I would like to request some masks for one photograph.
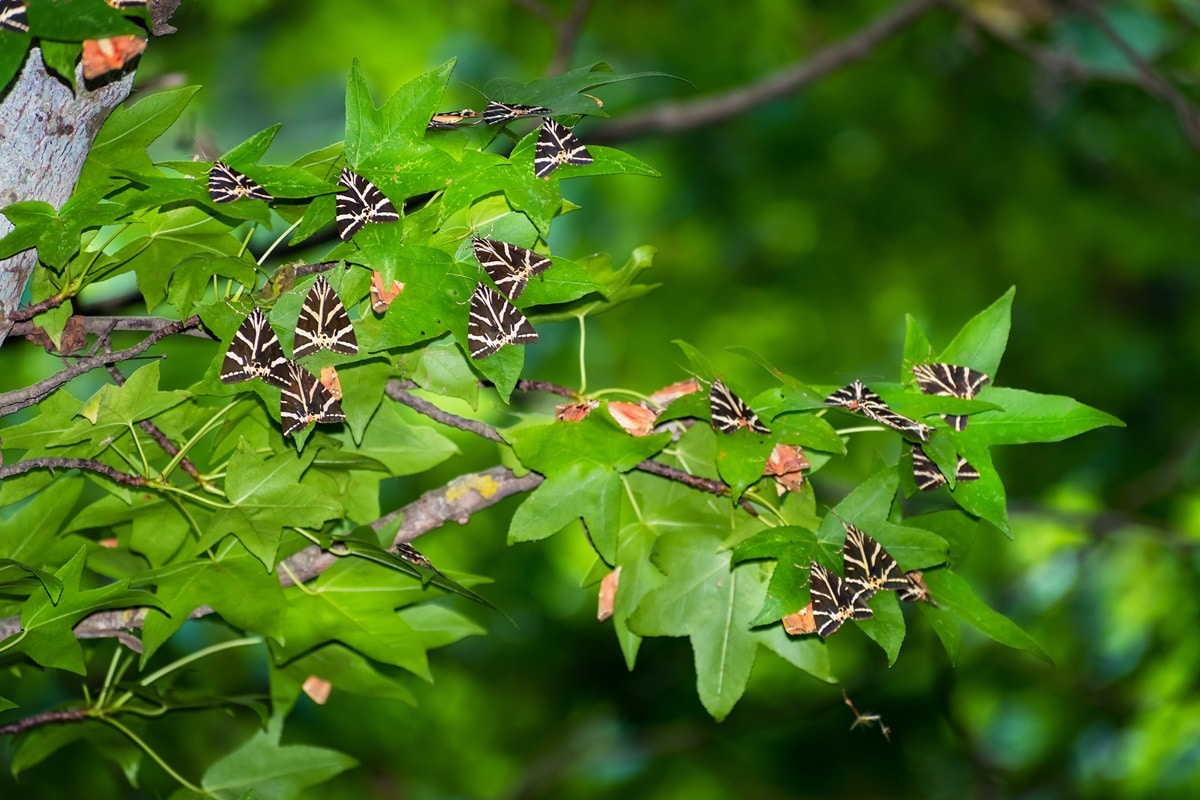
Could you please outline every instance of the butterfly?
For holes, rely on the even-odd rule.
[[[345,416],[339,402],[318,380],[314,375],[295,361],[288,361],[287,366],[288,382],[282,387],[280,414],[284,435],[289,436],[315,422],[329,423],[345,421]]]
[[[372,182],[345,167],[338,180],[340,188],[336,196],[336,223],[339,236],[343,241],[348,241],[369,222],[380,223],[398,222],[400,217],[394,205]]]
[[[535,146],[534,175],[539,178],[546,178],[560,166],[565,164],[576,165],[584,165],[593,163],[593,158],[581,141],[567,128],[552,119],[546,118],[543,123]]]
[[[922,572],[914,570],[905,574],[907,585],[904,589],[898,591],[897,595],[900,600],[906,602],[910,602],[925,601],[930,603],[936,605],[931,598],[929,588],[923,580]]]
[[[325,348],[344,355],[352,355],[358,353],[358,345],[353,326],[344,306],[324,275],[319,275],[306,296],[301,307],[295,330],[294,357],[299,359]]]
[[[454,129],[464,122],[470,120],[469,124],[474,124],[480,114],[472,109],[467,108],[456,111],[434,113],[426,127],[431,130]]]
[[[949,482],[938,467],[928,456],[920,445],[913,444],[912,451],[913,477],[918,489],[922,491],[930,491]],[[965,482],[980,480],[980,474],[965,458],[960,455],[956,466],[955,475],[955,482]]]
[[[908,587],[908,582],[895,559],[874,539],[853,525],[843,523],[847,533],[843,548],[843,558],[846,576],[845,583],[856,599],[866,601],[879,591],[901,591]]]
[[[0,0],[0,30],[22,33],[28,32],[27,9],[27,4],[18,0]]]
[[[916,364],[912,370],[921,391],[925,394],[955,397],[971,401],[983,386],[990,382],[990,376],[968,367],[941,363]],[[963,431],[967,425],[968,415],[943,415],[943,419],[956,431]]]
[[[712,427],[716,430],[725,433],[733,433],[743,428],[757,433],[766,434],[771,433],[755,413],[745,402],[726,387],[721,380],[715,379],[710,390],[710,414]]]
[[[861,381],[857,380],[851,384],[838,390],[827,397],[824,401],[825,405],[840,407],[859,414],[900,432],[909,434],[925,442],[929,441],[933,428],[922,423],[904,416],[892,410],[881,397],[868,388]]]
[[[215,161],[208,174],[208,191],[213,203],[228,203],[233,202],[243,197],[262,200],[269,202],[274,199],[262,186],[252,179],[220,161]]]
[[[548,270],[552,264],[550,259],[534,252],[506,242],[478,237],[474,237],[472,241],[476,258],[499,288],[512,300],[516,300],[523,292],[530,278]]]
[[[498,352],[504,345],[511,344],[527,345],[538,341],[538,335],[526,317],[502,295],[480,282],[471,296],[468,329],[468,344],[471,357],[475,359],[484,358]]]
[[[219,379],[224,383],[236,383],[258,378],[271,385],[278,387],[286,386],[289,379],[286,368],[288,362],[278,338],[261,308],[256,307],[246,317],[236,331],[223,361]]]
[[[818,634],[823,638],[827,637],[838,630],[846,620],[862,620],[872,618],[873,612],[864,600],[854,594],[849,586],[837,575],[818,563],[811,562],[809,584],[813,613],[816,620]]]
[[[551,109],[539,106],[515,104],[506,104],[495,101],[489,101],[483,113],[483,119],[487,125],[500,125],[527,116],[538,116],[552,113]]]

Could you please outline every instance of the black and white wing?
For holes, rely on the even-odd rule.
[[[468,344],[471,357],[477,359],[485,358],[497,352],[504,346],[510,344],[526,345],[538,341],[538,335],[527,318],[501,294],[493,290],[485,284],[479,283],[471,297],[468,327]]]
[[[281,391],[281,402],[280,415],[284,435],[289,436],[315,422],[327,423],[344,421],[345,417],[339,402],[312,373],[294,361],[289,361],[287,367],[288,381]]]
[[[552,264],[550,259],[527,249],[506,242],[476,237],[472,239],[476,257],[500,290],[512,300],[516,300],[523,292],[530,278],[548,270]]]
[[[483,119],[487,125],[500,125],[523,117],[544,115],[552,113],[551,109],[539,106],[515,104],[506,104],[495,101],[489,101],[483,113]]]
[[[289,379],[286,366],[288,361],[280,343],[264,312],[256,307],[240,324],[226,352],[219,378],[224,383],[236,383],[258,378],[269,384],[279,387],[286,385]]]
[[[398,222],[400,217],[394,205],[372,182],[353,172],[348,167],[343,169],[339,179],[339,190],[336,196],[336,223],[339,237],[347,242],[369,222],[378,223]]]
[[[740,429],[747,429],[757,433],[768,434],[769,430],[750,407],[744,401],[725,386],[721,380],[715,379],[710,390],[710,414],[712,427],[716,430],[725,433],[733,433]]]
[[[232,168],[220,161],[216,161],[210,169],[208,176],[208,190],[210,197],[214,203],[231,203],[243,197],[262,200],[269,202],[274,199],[261,185],[244,174]]]
[[[930,459],[921,446],[914,444],[912,450],[913,473],[914,481],[920,491],[930,491],[948,483],[945,477],[935,463]],[[966,458],[960,455],[957,462],[955,474],[955,483],[975,481],[980,479],[980,474],[976,468],[968,462]]]
[[[963,366],[944,363],[927,363],[915,365],[912,370],[921,391],[926,394],[955,397],[968,400],[974,399],[978,391],[990,381],[990,377],[982,372]],[[968,415],[943,415],[943,419],[956,431],[964,430],[967,424]]]
[[[925,442],[929,441],[933,428],[922,423],[904,416],[892,410],[882,398],[863,384],[859,379],[851,384],[834,392],[823,401],[825,405],[844,408],[848,411],[859,414],[904,434],[908,434]]]
[[[836,632],[846,620],[862,620],[872,618],[873,612],[863,599],[855,597],[842,582],[841,578],[816,562],[812,562],[810,568],[810,591],[813,613],[819,635],[824,638]]]
[[[27,9],[27,3],[22,0],[0,0],[0,30],[22,33],[28,32]]]
[[[904,602],[926,601],[936,605],[931,598],[930,591],[924,580],[921,572],[915,570],[904,574],[908,585],[897,593],[899,599]]]
[[[565,164],[574,165],[584,165],[593,163],[593,158],[581,141],[569,129],[552,119],[547,118],[543,121],[535,148],[534,173],[537,178],[546,178],[559,167]]]
[[[344,355],[352,355],[358,353],[358,345],[352,323],[342,302],[323,274],[319,275],[303,301],[295,330],[294,357],[299,359],[325,348]]]
[[[908,587],[908,582],[903,571],[895,560],[876,540],[853,525],[843,523],[847,533],[843,549],[843,557],[845,569],[845,585],[855,598],[865,601],[880,591],[900,591]]]
[[[881,397],[864,385],[859,379],[852,383],[834,392],[823,401],[825,405],[845,408],[846,410],[857,413],[863,413],[862,409],[866,407],[876,407],[887,408],[886,404]]]

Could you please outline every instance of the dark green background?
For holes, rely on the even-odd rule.
[[[578,588],[592,561],[582,535],[506,549],[503,535],[514,503],[420,540],[435,563],[497,576],[488,593],[519,625],[480,615],[492,633],[442,650],[431,659],[436,685],[414,684],[418,708],[335,694],[325,708],[301,701],[285,737],[348,751],[364,764],[310,796],[423,798],[620,797],[706,798],[861,797],[1168,797],[1200,792],[1200,615],[1196,601],[1200,499],[1197,492],[1200,206],[1198,158],[1171,109],[1132,85],[1133,69],[1080,18],[1038,15],[1048,4],[978,2],[976,9],[1016,11],[1014,34],[1044,46],[1068,47],[1086,65],[1125,81],[1083,83],[1041,69],[947,11],[933,12],[871,55],[782,100],[702,129],[615,143],[662,172],[661,179],[609,177],[566,181],[563,195],[584,207],[556,223],[550,247],[568,257],[607,250],[619,264],[636,245],[654,244],[656,293],[588,324],[589,389],[613,385],[647,392],[686,376],[675,338],[688,340],[749,385],[765,386],[759,369],[722,348],[750,346],[799,379],[828,385],[862,378],[897,381],[905,313],[913,314],[940,348],[966,319],[1016,285],[1010,348],[995,383],[1078,398],[1127,422],[1062,444],[1024,447],[996,458],[1010,495],[1015,541],[988,537],[960,568],[983,596],[1036,636],[1057,661],[1054,668],[980,638],[968,638],[954,668],[928,629],[916,623],[894,668],[862,634],[849,629],[830,643],[834,665],[859,709],[880,714],[892,735],[851,726],[838,689],[809,679],[764,651],[746,697],[723,724],[708,719],[696,698],[690,648],[685,640],[646,640],[635,672],[626,672],[610,628],[594,621],[594,589]],[[160,156],[220,152],[276,121],[285,125],[266,161],[283,162],[342,137],[344,78],[356,56],[381,100],[403,82],[455,55],[459,60],[445,108],[484,105],[475,88],[500,75],[526,81],[546,72],[554,32],[517,2],[184,0],[174,36],[151,42],[135,86],[198,82],[205,87]],[[597,90],[613,118],[656,103],[686,100],[753,82],[854,31],[893,4],[882,2],[678,2],[594,4],[569,66],[608,61],[619,71],[661,70],[686,80],[647,79]],[[1108,4],[1113,25],[1188,90],[1200,75],[1200,2]],[[14,785],[0,776],[3,797],[61,781],[64,791],[129,796],[118,773],[79,747],[72,776],[43,764]],[[188,775],[250,731],[250,719],[197,722],[190,739],[160,743]],[[525,375],[577,385],[575,323],[544,328]],[[818,475],[817,501],[832,504],[870,462],[869,440],[845,469]],[[263,675],[242,675],[233,658],[208,667],[229,671],[230,690],[262,689]],[[495,453],[463,437],[468,469],[494,464]],[[391,507],[407,502],[422,486],[397,482]],[[576,128],[585,141],[606,122],[593,117]],[[185,386],[191,373],[181,364],[173,379]],[[451,463],[429,479],[449,479]]]

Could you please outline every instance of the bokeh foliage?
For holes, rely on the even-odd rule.
[[[698,714],[686,644],[653,641],[637,672],[626,674],[607,631],[596,627],[578,584],[589,564],[585,541],[558,536],[544,554],[502,548],[505,510],[452,535],[469,537],[520,625],[446,650],[436,687],[418,687],[419,709],[343,697],[324,710],[300,709],[316,730],[356,740],[367,766],[343,791],[397,793],[395,774],[416,797],[566,794],[725,797],[800,791],[845,796],[953,796],[997,785],[1008,794],[1144,795],[1195,788],[1196,650],[1196,419],[1190,397],[1198,363],[1192,308],[1197,290],[1195,160],[1170,110],[1129,86],[1079,85],[1040,70],[947,14],[926,19],[865,62],[834,74],[800,95],[704,130],[622,144],[665,177],[590,182],[573,198],[590,210],[555,227],[555,248],[623,252],[648,240],[659,247],[653,276],[664,288],[629,309],[605,314],[589,332],[592,381],[654,388],[663,364],[684,362],[669,340],[682,336],[706,353],[744,344],[791,373],[845,378],[865,364],[889,380],[905,333],[897,320],[910,311],[942,342],[971,314],[1015,284],[1019,300],[1002,382],[1077,396],[1126,420],[1130,428],[996,459],[1009,484],[1015,541],[981,535],[964,563],[973,583],[1050,649],[1056,670],[968,637],[953,670],[928,631],[916,633],[891,670],[869,643],[847,644],[836,665],[858,707],[881,713],[893,731],[890,745],[870,731],[839,732],[850,720],[835,689],[816,694],[769,656],[759,661],[749,698],[720,727]],[[285,122],[278,145],[297,155],[341,125],[340,86],[352,54],[383,93],[453,55],[462,56],[456,76],[478,86],[497,74],[538,75],[553,51],[548,29],[513,4],[210,3],[184,4],[177,38],[153,43],[141,78],[188,65],[189,81],[206,84],[192,130],[175,143],[185,153],[197,138],[225,148],[276,121]],[[688,79],[702,92],[744,83],[857,26],[886,4],[763,4],[702,12],[682,2],[594,9],[574,63],[608,60],[623,70],[662,70]],[[1195,75],[1194,3],[1129,3],[1113,10],[1115,22],[1174,71]],[[1063,17],[1021,33],[1072,46],[1089,62],[1130,70],[1082,21]],[[605,96],[614,116],[641,103],[692,94],[688,87],[664,81]],[[546,370],[573,349],[573,332],[563,325],[561,353],[546,355]],[[106,773],[96,766],[76,786],[94,789]],[[820,501],[836,502],[843,487],[827,482]],[[460,550],[430,536],[429,555]],[[753,370],[733,357],[721,369]],[[461,106],[477,101],[464,84]]]

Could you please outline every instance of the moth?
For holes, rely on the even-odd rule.
[[[501,294],[493,290],[485,284],[479,283],[471,296],[468,326],[468,341],[470,356],[475,359],[485,358],[497,352],[504,346],[510,344],[526,345],[538,341],[538,335],[527,318]]]
[[[258,378],[271,385],[278,387],[287,385],[289,378],[286,366],[288,362],[278,338],[261,308],[256,307],[246,317],[237,329],[223,361],[220,378],[223,383],[230,384]]]
[[[535,147],[534,173],[537,178],[546,178],[559,167],[565,164],[576,165],[584,165],[593,163],[593,158],[585,146],[569,129],[550,118],[546,118],[543,122]]]
[[[0,0],[0,30],[22,33],[28,32],[29,28],[27,18],[27,3],[16,0]]]
[[[710,390],[710,413],[712,428],[723,433],[733,433],[741,429],[747,429],[755,433],[770,434],[769,430],[747,404],[724,385],[720,379],[715,379]]]
[[[116,9],[146,8],[148,4],[148,0],[106,0],[107,4]]]
[[[428,558],[418,551],[414,546],[407,542],[400,542],[393,547],[393,552],[405,561],[420,567],[428,569],[435,570],[433,565]]]
[[[892,410],[881,397],[864,385],[859,379],[851,384],[836,391],[824,400],[825,405],[840,407],[852,412],[857,413],[904,434],[909,434],[925,442],[929,441],[934,428],[904,416]]]
[[[903,589],[898,591],[897,595],[900,600],[906,602],[926,601],[936,606],[931,597],[928,587],[924,581],[920,571],[915,570],[904,574],[908,585]]]
[[[912,451],[913,477],[918,489],[922,491],[930,491],[948,483],[946,478],[935,463],[930,459],[921,446],[913,444]],[[965,482],[980,480],[980,474],[965,458],[960,455],[956,466],[955,475],[955,482]]]
[[[344,356],[358,353],[358,344],[351,321],[341,301],[323,274],[319,275],[304,299],[296,325],[294,344],[294,358],[299,359],[323,349],[329,349]]]
[[[915,365],[912,370],[921,391],[925,394],[955,397],[971,401],[983,386],[990,382],[990,376],[968,367],[942,363],[927,363]],[[943,415],[943,419],[956,431],[963,431],[967,425],[968,415]]]
[[[515,104],[506,104],[495,101],[489,101],[483,113],[484,122],[489,125],[500,125],[523,117],[544,115],[552,113],[551,109],[539,106]]]
[[[845,583],[856,600],[866,601],[880,591],[902,591],[909,585],[904,573],[895,560],[876,540],[851,524],[843,523],[847,533],[843,548],[843,558],[846,576]]]
[[[339,190],[336,196],[336,223],[339,236],[343,241],[348,241],[369,222],[378,223],[398,222],[400,217],[394,205],[372,182],[344,167],[339,178]]]
[[[475,124],[480,114],[472,109],[467,108],[456,111],[442,112],[433,114],[426,128],[433,130],[446,129],[453,129],[465,122],[469,124]]]
[[[282,387],[280,413],[284,436],[289,436],[315,422],[328,423],[345,421],[345,416],[337,399],[318,381],[317,377],[295,361],[288,361],[287,366],[288,382]]]
[[[274,199],[262,186],[252,179],[220,161],[216,161],[210,169],[208,176],[208,190],[210,197],[214,203],[231,203],[243,197],[262,200],[269,202]]]
[[[527,249],[506,242],[478,237],[474,237],[472,241],[476,258],[499,288],[512,300],[516,300],[524,291],[530,278],[548,270],[552,264],[550,259]]]
[[[862,620],[872,618],[873,612],[863,599],[856,596],[841,578],[816,562],[812,562],[810,566],[809,588],[812,601],[812,608],[817,627],[817,633],[824,639],[838,630],[846,620]]]

